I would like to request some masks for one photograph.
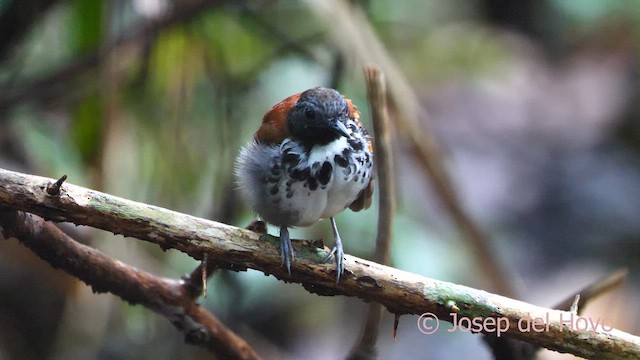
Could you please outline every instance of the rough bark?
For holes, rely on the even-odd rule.
[[[65,221],[94,227],[155,243],[165,249],[174,248],[200,260],[206,252],[209,258],[232,270],[255,269],[287,282],[298,282],[311,292],[323,295],[347,295],[382,304],[394,314],[423,314],[419,321],[425,331],[439,322],[466,319],[484,320],[485,330],[493,323],[504,322],[508,327],[501,336],[508,336],[551,349],[593,359],[640,359],[640,338],[610,327],[600,319],[583,318],[573,313],[545,308],[464,286],[432,279],[375,263],[349,255],[345,256],[346,273],[336,285],[333,263],[324,263],[329,250],[317,242],[297,241],[294,245],[298,255],[292,266],[290,277],[281,265],[277,238],[252,232],[231,226],[120,198],[66,183],[62,185],[58,195],[49,195],[45,189],[55,180],[0,169],[0,207],[33,213],[53,221]],[[538,317],[541,331],[521,331],[522,327]],[[436,317],[428,321],[426,313]],[[592,326],[596,321],[600,321],[599,326]]]

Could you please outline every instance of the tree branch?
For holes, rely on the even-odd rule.
[[[391,138],[387,105],[387,94],[384,74],[375,66],[371,65],[365,68],[365,76],[369,101],[371,108],[371,117],[374,128],[375,142],[374,141],[378,180],[381,189],[379,193],[379,205],[376,242],[373,260],[384,265],[389,265],[392,235],[392,227],[395,208],[395,192],[391,146]],[[383,307],[376,303],[370,303],[361,335],[349,356],[349,360],[364,359],[377,359],[376,345],[379,329],[383,314]],[[394,326],[394,338],[396,329]]]
[[[111,292],[129,303],[142,305],[168,318],[174,326],[183,331],[187,343],[202,346],[225,358],[242,359],[260,359],[245,341],[224,325],[213,315],[198,305],[190,295],[187,286],[181,281],[160,278],[113,259],[97,250],[77,242],[64,233],[53,224],[37,216],[23,212],[5,209],[0,211],[0,224],[5,238],[14,237],[55,268],[59,268],[90,285],[94,292]]]
[[[577,311],[579,315],[588,302],[618,286],[619,286],[625,281],[628,274],[628,269],[620,269],[586,286],[577,292],[580,296],[580,306]],[[555,306],[556,309],[566,310],[570,310],[575,300],[575,296],[570,296]]]
[[[339,284],[335,283],[334,266],[324,262],[329,250],[309,241],[295,242],[297,256],[290,277],[280,263],[277,237],[258,234],[231,226],[120,198],[66,183],[61,186],[59,196],[48,195],[45,188],[53,179],[28,175],[0,169],[0,207],[33,213],[54,221],[67,221],[82,225],[87,225],[155,243],[165,249],[174,248],[200,260],[205,252],[224,267],[234,270],[255,269],[283,280],[302,284],[308,291],[322,295],[346,295],[380,303],[394,314],[416,314],[431,313],[441,320],[450,322],[460,318],[504,320],[508,326],[502,334],[554,350],[594,359],[640,359],[640,338],[609,327],[608,322],[602,327],[602,320],[581,318],[569,312],[544,308],[464,286],[427,278],[345,254],[346,273]],[[544,332],[522,331],[522,324],[535,317],[544,323]],[[600,320],[600,327],[591,323]],[[578,323],[586,328],[580,329]]]

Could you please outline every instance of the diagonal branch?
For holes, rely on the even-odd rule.
[[[626,279],[628,273],[628,269],[620,269],[608,275],[583,288],[576,293],[580,295],[580,306],[577,312],[579,315],[588,302],[616,287],[620,286]],[[561,310],[569,310],[573,304],[575,296],[570,296],[553,307]]]
[[[323,295],[347,295],[382,304],[395,314],[419,314],[430,313],[436,316],[436,320],[453,321],[464,319],[493,322],[493,328],[474,328],[488,332],[496,332],[495,324],[500,320],[502,336],[507,336],[555,350],[593,359],[640,359],[640,338],[612,328],[606,319],[586,319],[569,312],[545,308],[464,286],[428,278],[347,255],[345,256],[346,274],[339,284],[335,284],[332,264],[324,263],[329,250],[310,242],[296,244],[298,257],[292,266],[291,277],[280,265],[277,238],[252,232],[231,226],[120,198],[66,183],[61,186],[59,196],[47,195],[46,186],[54,180],[0,169],[0,207],[33,213],[54,221],[67,221],[82,225],[87,225],[152,242],[166,249],[174,248],[200,260],[206,252],[210,258],[220,262],[221,266],[234,270],[255,269],[285,281],[299,283],[311,292]],[[539,332],[524,328],[533,318],[544,330]]]
[[[213,315],[197,304],[189,294],[187,289],[180,281],[160,278],[113,259],[99,251],[75,241],[51,223],[37,216],[20,211],[8,210],[0,211],[0,224],[5,238],[14,237],[55,268],[60,268],[91,286],[94,292],[110,292],[133,304],[140,304],[168,318],[172,324],[183,332],[187,343],[202,346],[225,358],[240,359],[258,359],[258,356],[245,341],[224,325]]]

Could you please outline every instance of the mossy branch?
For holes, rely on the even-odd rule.
[[[640,359],[640,338],[618,330],[609,328],[610,324],[591,325],[599,319],[585,319],[579,323],[569,323],[570,318],[577,322],[578,314],[545,308],[464,286],[432,279],[375,263],[349,255],[345,256],[346,273],[339,284],[335,283],[334,265],[323,262],[329,251],[320,244],[308,241],[300,241],[294,244],[298,256],[292,266],[290,277],[281,265],[276,237],[258,235],[250,231],[153,206],[120,198],[67,183],[61,185],[59,195],[50,195],[46,189],[55,180],[0,169],[0,208],[29,212],[50,220],[90,226],[155,243],[165,249],[176,249],[200,260],[206,252],[209,258],[232,270],[254,269],[287,282],[298,282],[311,292],[323,295],[345,295],[380,303],[394,314],[417,314],[432,313],[441,321],[468,318],[503,320],[509,324],[503,335],[555,350],[593,359]],[[523,322],[533,318],[540,318],[544,323],[544,331],[521,331]],[[577,328],[585,325],[586,329]]]

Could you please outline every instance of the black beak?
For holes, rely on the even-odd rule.
[[[332,130],[338,134],[347,138],[351,138],[350,133],[349,135],[348,130],[344,124],[340,121],[336,120],[337,121],[332,122],[331,127]]]

